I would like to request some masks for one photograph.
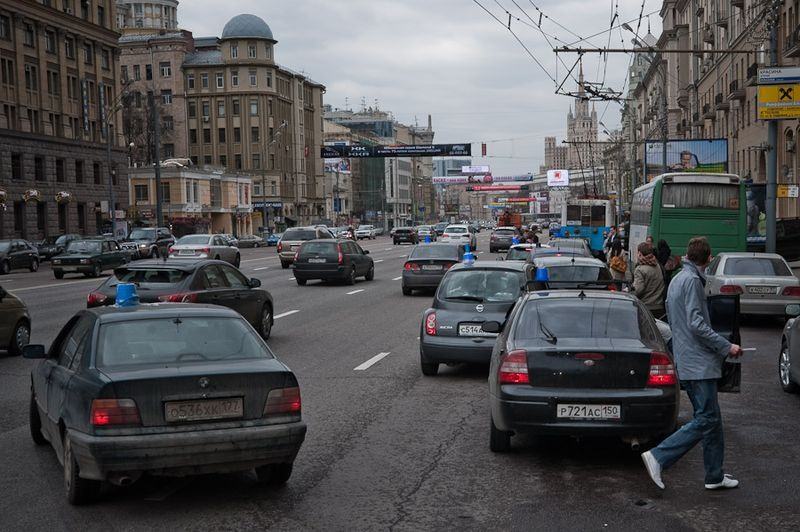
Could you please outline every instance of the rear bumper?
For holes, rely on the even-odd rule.
[[[296,279],[344,279],[346,276],[345,268],[342,266],[334,266],[326,268],[310,268],[305,264],[300,264],[294,263],[293,267],[294,271],[294,275]]]
[[[402,237],[394,236],[392,240],[396,243],[410,243],[412,244],[417,242],[417,239],[412,237]]]
[[[112,472],[145,472],[178,476],[207,473],[245,470],[272,463],[289,463],[294,460],[304,440],[306,429],[305,423],[301,421],[295,423],[173,433],[121,436],[94,436],[82,433],[71,433],[73,449],[83,478],[103,480]]]
[[[402,285],[408,288],[435,288],[439,286],[444,275],[444,272],[436,273],[413,273],[405,271],[404,270],[402,278]]]
[[[495,344],[495,338],[476,338],[452,336],[448,337],[432,337],[423,333],[420,342],[420,350],[422,359],[427,362],[454,363],[467,363],[488,364]]]
[[[293,263],[294,261],[295,252],[293,251],[289,251],[291,252],[282,252],[278,253],[279,258],[281,262],[288,263]]]
[[[514,244],[510,241],[503,241],[497,240],[499,241],[490,241],[490,248],[496,250],[508,250]]]
[[[743,314],[785,316],[785,307],[790,304],[796,303],[800,303],[796,298],[780,298],[776,297],[763,299],[759,298],[750,299],[743,296],[740,300],[740,313]]]
[[[679,392],[674,388],[653,388],[622,390],[590,389],[535,388],[527,385],[502,385],[500,389],[501,397],[490,393],[490,407],[495,425],[499,430],[525,433],[578,436],[653,436],[670,432],[675,429],[679,408]],[[556,418],[556,406],[558,404],[621,404],[621,420],[581,420]]]

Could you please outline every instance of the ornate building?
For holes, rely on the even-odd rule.
[[[567,135],[568,147],[567,164],[570,169],[579,169],[588,168],[600,165],[602,161],[600,145],[597,144],[598,138],[598,123],[596,111],[593,104],[590,112],[589,107],[589,101],[585,91],[583,71],[581,66],[578,83],[578,96],[576,97],[574,113],[571,107],[567,117]]]

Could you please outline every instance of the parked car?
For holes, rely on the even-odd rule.
[[[143,475],[179,475],[250,470],[255,468],[259,481],[282,485],[291,477],[292,465],[304,439],[306,427],[301,418],[301,395],[295,375],[273,353],[252,327],[237,312],[214,305],[171,304],[167,305],[142,305],[126,308],[107,307],[79,311],[66,323],[47,352],[43,345],[27,345],[23,350],[24,357],[40,360],[31,371],[30,436],[36,445],[50,444],[63,463],[66,498],[72,505],[92,502],[104,484],[130,485]]]
[[[406,243],[417,244],[419,240],[418,234],[413,227],[400,227],[394,229],[393,241],[393,245],[397,245],[402,243]]]
[[[413,248],[404,266],[402,277],[402,293],[407,296],[412,294],[414,289],[434,289],[438,287],[447,271],[456,264],[462,261],[465,253],[465,247],[461,244],[428,244],[426,245],[418,245]]]
[[[473,228],[467,224],[454,224],[447,227],[442,235],[441,242],[446,243],[460,243],[469,245],[471,251],[477,251],[477,238]]]
[[[371,225],[360,225],[356,230],[356,236],[357,240],[366,239],[375,239],[377,235],[376,234],[375,227]]]
[[[706,295],[731,294],[740,294],[741,305],[740,309],[743,314],[768,315],[784,318],[786,305],[800,302],[800,282],[782,256],[777,254],[744,252],[724,252],[718,254],[706,269]]]
[[[36,247],[31,243],[25,240],[19,239],[14,239],[10,240],[0,240],[0,274],[4,275],[9,273],[12,270],[26,268],[33,272],[38,270],[40,260]]]
[[[800,304],[791,304],[786,306],[785,311],[786,316],[789,318],[783,330],[781,341],[781,346],[778,359],[778,370],[779,380],[782,388],[785,392],[795,394],[800,393],[800,318]]]
[[[437,375],[440,363],[454,363],[463,362],[489,364],[496,334],[483,331],[480,326],[485,322],[493,320],[502,322],[526,287],[527,282],[531,279],[532,266],[528,263],[512,262],[486,262],[473,265],[457,264],[448,270],[435,294],[432,306],[423,313],[420,334],[420,360],[421,370],[424,375]]]
[[[437,236],[442,236],[446,228],[449,224],[446,222],[441,222],[436,224],[435,224],[434,228],[436,232]]]
[[[164,227],[157,227],[155,228],[134,228],[125,241],[135,244],[137,254],[137,258],[164,257],[168,256],[170,246],[175,243],[175,239],[168,228]],[[130,247],[129,243],[126,247]]]
[[[223,260],[233,265],[238,268],[241,261],[240,253],[238,248],[234,246],[222,235],[218,234],[214,235],[210,234],[196,234],[183,236],[169,249],[169,257],[174,258],[205,259]]]
[[[266,244],[268,247],[277,246],[277,245],[281,238],[283,234],[284,233],[273,233],[266,237]]]
[[[384,230],[382,226],[373,226],[374,228],[374,232],[376,236],[381,236],[384,234]]]
[[[37,244],[37,248],[40,261],[50,260],[52,257],[61,253],[65,250],[68,243],[73,240],[82,237],[77,234],[63,234],[65,235],[47,237]]]
[[[329,231],[323,229],[311,227],[293,227],[284,232],[277,246],[277,252],[283,269],[288,269],[293,262],[298,248],[305,242],[318,239],[331,239],[333,238]]]
[[[553,238],[548,241],[549,247],[562,251],[576,251],[587,257],[594,257],[594,256],[586,240],[582,238]]]
[[[22,354],[22,350],[28,343],[30,339],[31,329],[31,319],[26,305],[16,296],[8,292],[0,285],[0,349],[6,349],[11,356],[18,356]]]
[[[170,259],[165,260],[148,260],[129,264],[115,269],[113,275],[87,295],[87,308],[111,305],[115,303],[117,287],[120,283],[136,283],[140,303],[159,303],[164,302],[214,304],[224,306],[237,311],[257,330],[265,340],[269,338],[274,321],[274,306],[271,294],[261,287],[261,280],[247,278],[240,270],[226,262],[206,259]]]
[[[341,280],[353,286],[357,277],[364,276],[366,281],[374,280],[374,261],[369,255],[369,250],[364,250],[355,242],[344,239],[323,239],[304,242],[296,252],[293,265],[295,278],[298,285],[305,286],[308,280],[319,279],[324,281]]]
[[[514,238],[519,239],[519,235],[517,231],[514,227],[498,227],[492,231],[490,238],[490,253],[494,253],[499,251],[508,250],[514,243]]]
[[[246,235],[241,235],[238,240],[237,247],[242,248],[257,248],[263,245],[263,240],[259,237],[255,235],[248,234]]]
[[[239,242],[238,238],[231,234],[221,234],[221,235],[229,245],[235,247],[239,247]]]
[[[419,241],[425,242],[427,237],[432,242],[437,241],[437,234],[432,226],[425,225],[417,226],[417,236]]]
[[[51,262],[55,279],[62,279],[66,273],[81,273],[88,277],[99,277],[104,270],[112,269],[127,263],[129,259],[128,253],[123,250],[115,240],[99,237],[72,240],[67,246],[65,252],[54,257]]]

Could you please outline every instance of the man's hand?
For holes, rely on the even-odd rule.
[[[731,344],[731,346],[729,350],[729,356],[732,358],[737,358],[742,356],[743,352],[742,347],[736,344]]]

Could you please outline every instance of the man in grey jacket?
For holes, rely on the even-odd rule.
[[[738,357],[743,353],[740,346],[730,342],[711,329],[704,288],[706,280],[703,271],[710,261],[711,253],[710,245],[705,237],[697,237],[690,240],[683,268],[670,283],[666,301],[667,314],[671,328],[673,349],[678,377],[692,404],[694,412],[693,419],[650,451],[643,453],[642,458],[652,480],[659,488],[664,489],[661,472],[674,464],[698,443],[702,441],[706,489],[736,488],[740,482],[723,472],[724,444],[721,415],[717,395],[718,380],[722,377],[722,364],[725,356]]]

